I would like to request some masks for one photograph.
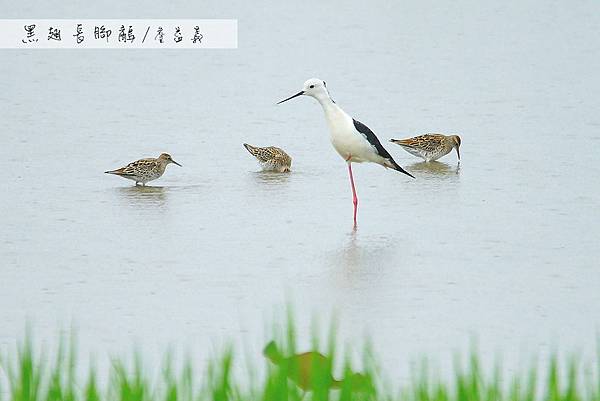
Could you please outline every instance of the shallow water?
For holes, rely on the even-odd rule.
[[[499,351],[516,359],[560,347],[593,356],[600,319],[599,226],[600,185],[598,91],[600,80],[600,7],[597,2],[568,3],[532,1],[517,5],[486,5],[479,2],[370,4],[303,2],[302,6],[273,2],[251,8],[248,2],[145,3],[143,8],[120,2],[116,15],[109,7],[64,1],[44,5],[3,3],[4,18],[81,17],[239,18],[239,49],[228,51],[1,51],[0,80],[2,179],[0,250],[3,261],[0,297],[0,344],[7,346],[23,333],[25,319],[31,320],[39,337],[53,336],[59,327],[77,326],[84,349],[103,355],[137,342],[158,354],[166,343],[201,349],[229,337],[257,348],[266,339],[265,326],[287,301],[293,304],[304,330],[313,314],[325,316],[337,310],[341,335],[357,345],[369,333],[391,374],[406,375],[407,359],[424,353],[434,357],[465,347],[474,336],[488,357]],[[318,103],[305,97],[275,107],[275,102],[297,92],[310,76],[324,78],[337,104],[373,129],[396,160],[416,176],[416,180],[374,165],[354,165],[359,200],[358,231],[352,230],[352,202],[346,167],[329,143],[326,124]],[[462,142],[460,166],[454,152],[436,163],[424,164],[387,140],[427,132],[460,133]],[[164,176],[146,188],[132,187],[132,182],[101,173],[141,157],[155,156],[166,150],[184,167],[169,166]],[[241,144],[245,143],[280,146],[294,158],[292,174],[263,173]]]

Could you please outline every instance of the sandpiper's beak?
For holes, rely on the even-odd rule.
[[[455,147],[458,158],[459,161],[460,159],[460,157],[459,146],[457,146]]]
[[[300,91],[300,92],[290,97],[278,102],[277,104],[280,104],[287,101],[299,96],[300,96],[304,94],[304,91]]]
[[[171,159],[172,163],[176,164],[176,165],[180,166],[182,165],[177,162]]]

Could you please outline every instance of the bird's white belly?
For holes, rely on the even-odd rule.
[[[339,128],[331,129],[331,135],[330,139],[334,148],[344,160],[360,163],[369,161],[378,162],[375,160],[371,160],[375,155],[372,147],[368,141],[360,134],[356,133],[353,125],[344,124],[343,126]]]
[[[425,160],[427,160],[428,156],[429,156],[429,152],[425,151],[421,149],[417,149],[406,146],[402,146],[403,149],[409,153],[417,157],[419,157]]]
[[[135,178],[136,182],[141,182],[145,184],[149,182],[157,179],[162,176],[162,172],[157,170],[153,170],[151,171],[147,171],[138,173]]]
[[[413,155],[421,158],[428,162],[430,161],[434,161],[444,156],[449,153],[449,150],[444,149],[433,151],[428,151],[421,149],[417,149],[406,146],[402,146],[404,150]]]

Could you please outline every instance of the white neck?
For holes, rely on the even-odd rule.
[[[341,108],[335,103],[327,93],[319,93],[318,95],[314,96],[316,100],[320,103],[324,111],[327,118],[330,119],[337,115],[341,113],[345,114]]]

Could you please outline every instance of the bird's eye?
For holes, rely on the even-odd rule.
[[[314,88],[314,85],[310,85],[309,88],[312,88],[310,89]]]
[[[326,86],[326,82],[324,80],[323,82],[324,86]]]

